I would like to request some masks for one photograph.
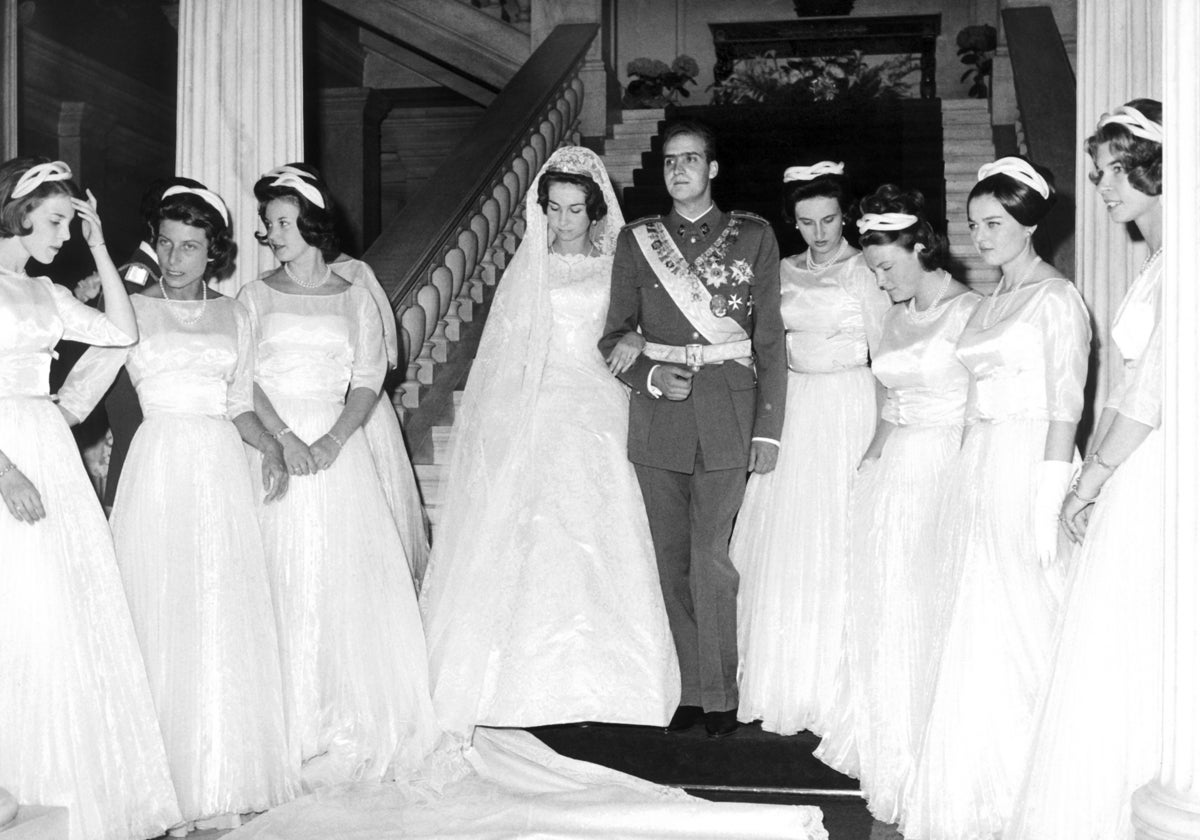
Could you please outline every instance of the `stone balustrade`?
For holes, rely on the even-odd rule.
[[[419,405],[422,386],[432,383],[435,365],[446,360],[449,342],[458,340],[462,324],[473,320],[477,305],[484,301],[484,288],[495,284],[524,234],[523,197],[533,178],[551,152],[564,143],[578,142],[578,123],[584,88],[577,72],[563,82],[558,92],[520,142],[505,155],[502,163],[489,176],[473,202],[463,211],[447,236],[440,255],[421,274],[422,283],[407,293],[396,309],[402,337],[402,361],[406,374],[394,398],[398,411],[411,410]]]

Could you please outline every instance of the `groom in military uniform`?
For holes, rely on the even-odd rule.
[[[631,388],[628,452],[642,488],[682,678],[681,702],[667,730],[681,731],[703,722],[711,737],[730,735],[737,727],[737,574],[727,553],[733,522],[743,497],[748,471],[770,473],[778,456],[786,390],[786,353],[780,306],[778,246],[768,222],[753,214],[720,211],[711,200],[711,180],[718,175],[714,136],[708,127],[696,122],[676,122],[663,131],[664,179],[674,204],[669,214],[637,220],[621,231],[614,256],[610,305],[600,349],[606,357],[623,335],[639,328],[647,343],[638,361],[619,377]]]

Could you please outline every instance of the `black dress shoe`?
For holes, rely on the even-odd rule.
[[[705,727],[709,738],[722,738],[734,733],[740,725],[737,719],[737,708],[725,711],[709,711],[704,713]]]
[[[670,733],[687,731],[705,719],[705,712],[701,707],[688,705],[680,705],[663,731]]]

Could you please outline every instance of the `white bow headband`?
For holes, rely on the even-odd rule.
[[[1122,106],[1109,113],[1103,114],[1098,123],[1098,128],[1114,123],[1124,126],[1130,133],[1143,139],[1162,144],[1164,137],[1163,125],[1153,121],[1131,106]]]
[[[844,162],[821,161],[811,166],[793,166],[786,169],[783,175],[783,182],[787,183],[795,181],[809,181],[823,175],[844,175]]]
[[[1005,175],[1032,188],[1041,195],[1043,199],[1049,199],[1051,190],[1048,183],[1028,162],[1020,158],[1009,156],[984,165],[978,171],[977,182],[998,174]]]
[[[312,173],[306,171],[290,165],[283,165],[274,168],[264,174],[262,178],[269,178],[276,177],[287,174],[299,177],[309,181],[313,181],[317,180],[317,176]]]
[[[72,178],[72,172],[68,164],[62,161],[54,161],[35,165],[22,174],[18,180],[10,195],[11,200],[20,198],[32,192],[45,182],[66,180]]]
[[[294,190],[316,206],[326,210],[325,201],[319,189],[306,176],[286,172],[277,176],[270,182],[269,187],[288,187]],[[267,173],[264,177],[270,177],[271,173]],[[282,170],[289,167],[281,167]]]
[[[204,188],[194,188],[181,185],[177,185],[169,188],[163,192],[161,201],[165,201],[169,197],[174,195],[185,194],[195,195],[218,212],[227,227],[231,224],[228,210],[223,201],[216,193]]]
[[[881,231],[895,231],[904,230],[916,224],[919,220],[917,216],[911,214],[894,212],[880,214],[868,213],[863,215],[857,222],[857,227],[860,235],[870,230]]]

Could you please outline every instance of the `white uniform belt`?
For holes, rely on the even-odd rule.
[[[732,360],[738,361],[749,360],[752,356],[752,343],[750,339],[716,344],[691,344],[680,346],[652,343],[647,343],[643,350],[644,355],[655,361],[685,365],[696,368],[706,365]]]

